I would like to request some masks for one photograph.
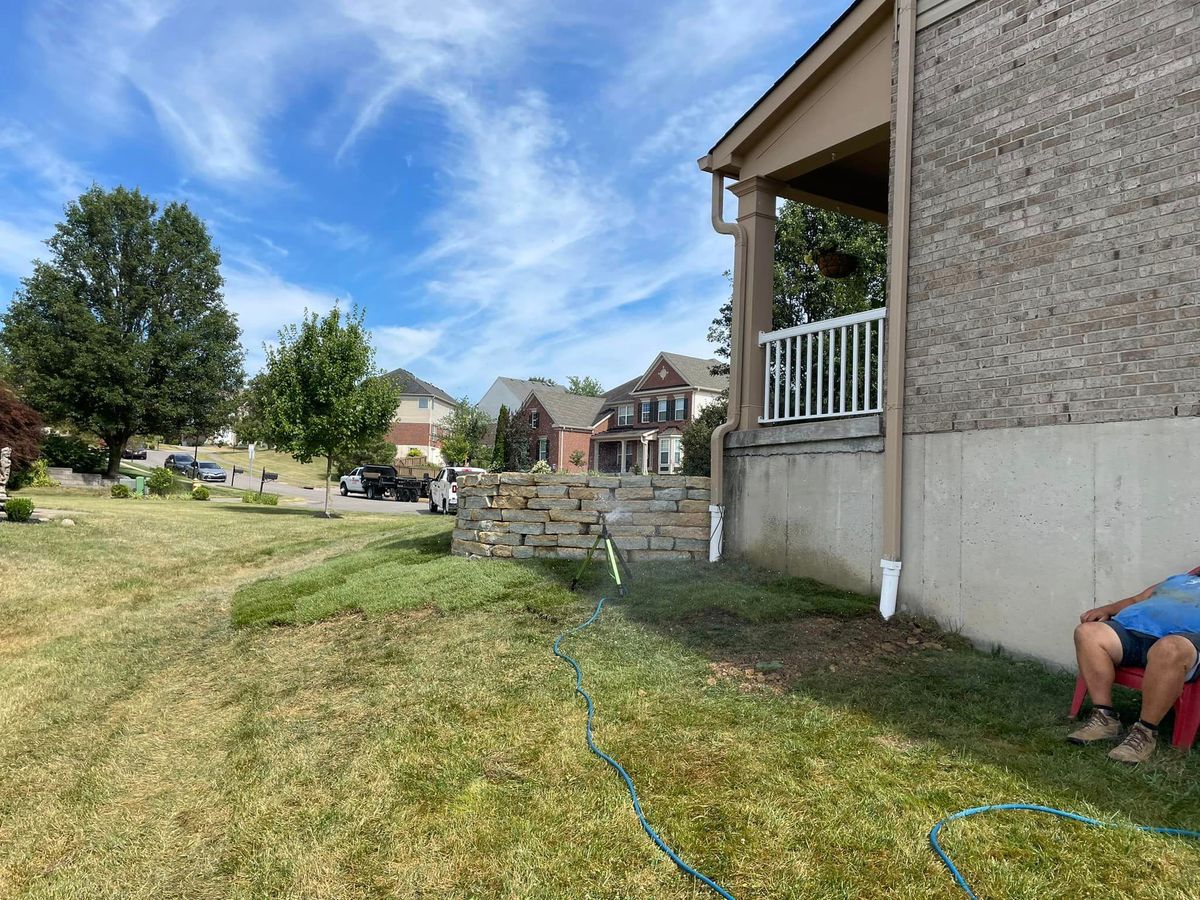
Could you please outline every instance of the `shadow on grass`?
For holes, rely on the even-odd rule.
[[[940,632],[931,622],[898,617],[886,624],[877,616],[874,599],[838,590],[807,579],[781,577],[728,563],[713,567],[681,564],[634,569],[629,598],[614,605],[616,613],[709,660],[718,675],[746,679],[755,690],[765,687],[863,714],[891,735],[903,735],[910,751],[965,756],[1014,773],[1030,785],[1030,797],[978,797],[978,803],[1022,801],[1069,807],[1089,802],[1109,815],[1124,815],[1136,822],[1188,828],[1200,827],[1200,753],[1186,755],[1169,747],[1173,716],[1164,721],[1157,755],[1151,763],[1133,769],[1107,760],[1105,747],[1080,748],[1065,742],[1074,675],[1049,671],[1039,664],[974,650],[964,639]],[[590,596],[615,594],[596,565],[586,573],[584,588]],[[579,564],[556,561],[541,564],[546,574],[569,582]],[[1137,695],[1124,691],[1117,704],[1127,724],[1137,717]],[[888,740],[889,736],[864,733],[864,740]]]
[[[223,503],[210,508],[265,515],[299,515],[314,518],[324,518],[322,511],[306,508],[275,506],[270,506],[255,504],[227,504]],[[340,516],[333,516],[329,518],[340,518]]]

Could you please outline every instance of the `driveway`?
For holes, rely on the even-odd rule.
[[[416,503],[377,500],[373,501],[354,495],[343,497],[338,493],[336,485],[331,485],[329,506],[331,510],[342,512],[354,512],[393,515],[429,515],[428,504],[424,501]],[[308,489],[287,484],[279,481],[265,483],[264,492],[279,495],[282,502],[293,508],[302,504],[314,510],[322,510],[324,506],[324,492],[320,489]],[[251,483],[246,474],[237,475],[233,488],[243,490],[258,490],[260,470],[256,466],[255,477]],[[162,467],[170,451],[158,450],[147,450],[147,460],[138,462],[151,467]],[[201,452],[201,462],[205,458]]]

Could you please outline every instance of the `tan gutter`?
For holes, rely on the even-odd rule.
[[[895,613],[901,563],[902,521],[903,446],[907,311],[910,241],[912,150],[915,79],[916,0],[897,0],[896,14],[897,64],[896,122],[894,136],[894,162],[890,220],[891,225],[887,314],[888,331],[884,463],[883,553],[880,610],[885,619]]]
[[[712,178],[711,222],[718,233],[734,236],[734,276],[732,300],[730,339],[730,381],[727,420],[715,429],[711,437],[710,460],[711,481],[709,562],[720,560],[723,550],[724,505],[723,478],[724,442],[726,435],[737,429],[740,422],[740,387],[739,368],[742,357],[742,321],[745,314],[745,270],[748,264],[746,230],[741,224],[723,220],[724,176],[714,171]]]

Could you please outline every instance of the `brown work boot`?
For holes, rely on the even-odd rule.
[[[1121,735],[1121,723],[1118,717],[1110,715],[1099,709],[1093,708],[1090,714],[1081,727],[1068,735],[1068,741],[1077,744],[1084,745],[1102,741],[1111,741],[1119,739]]]
[[[1132,726],[1125,740],[1108,753],[1109,758],[1123,763],[1136,764],[1148,761],[1153,754],[1156,744],[1156,733],[1138,722]]]

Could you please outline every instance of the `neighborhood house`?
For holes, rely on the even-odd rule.
[[[569,394],[556,387],[534,383],[516,414],[526,418],[533,434],[533,458],[549,462],[559,472],[599,471],[612,474],[649,473],[674,474],[682,468],[682,431],[703,407],[715,400],[726,387],[727,377],[713,375],[711,370],[719,361],[660,352],[645,373],[595,398]],[[572,462],[572,455],[582,462]]]
[[[1194,2],[1155,0],[858,0],[698,162],[712,178],[714,229],[735,239],[730,418],[714,437],[712,550],[852,589],[878,591],[885,615],[900,603],[984,643],[1073,666],[1070,634],[1081,612],[1198,565],[1200,498],[1187,488],[1200,463],[1196,266],[1200,242],[1200,91],[1197,86],[1200,22]],[[794,199],[890,226],[887,309],[773,331],[773,252],[778,198]],[[723,216],[727,178],[738,205],[735,222]]]
[[[393,422],[386,439],[397,446],[397,452],[400,457],[406,457],[411,449],[416,449],[434,465],[444,464],[441,452],[440,424],[450,413],[457,402],[447,392],[417,377],[405,369],[396,369],[385,376],[400,385],[402,392]]]

